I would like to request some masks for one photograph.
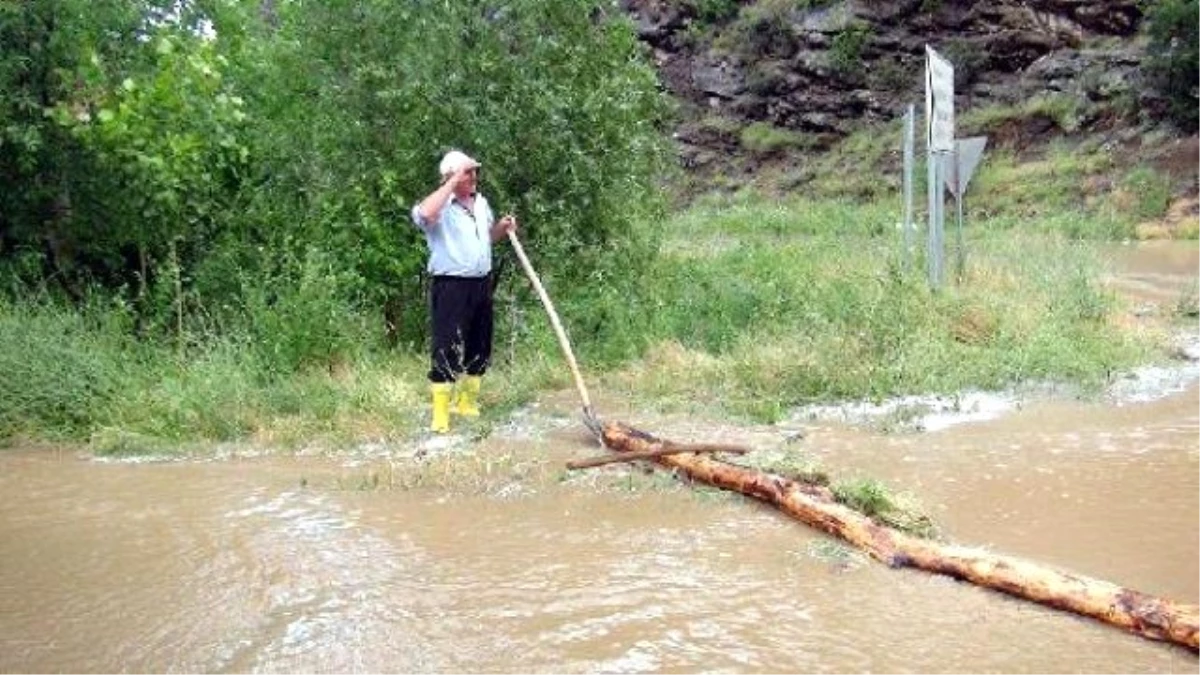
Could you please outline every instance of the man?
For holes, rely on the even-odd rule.
[[[412,209],[412,220],[424,231],[430,252],[427,270],[431,274],[430,305],[432,324],[432,354],[429,375],[432,398],[431,430],[436,433],[448,433],[453,393],[457,383],[457,399],[453,401],[455,413],[471,417],[479,416],[478,399],[482,378],[490,362],[493,333],[493,309],[491,289],[491,244],[516,231],[517,220],[511,213],[496,221],[487,200],[477,191],[481,164],[461,151],[453,150],[445,155],[439,165],[441,184]]]

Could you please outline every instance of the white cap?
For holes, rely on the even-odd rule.
[[[459,150],[450,150],[442,159],[439,165],[439,172],[442,177],[447,176],[462,168],[476,167],[480,166],[479,162]]]

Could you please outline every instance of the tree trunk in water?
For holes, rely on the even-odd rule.
[[[891,567],[911,567],[959,579],[1059,609],[1067,610],[1124,628],[1150,639],[1174,642],[1198,650],[1198,608],[1194,605],[1182,605],[1103,581],[1051,569],[1043,565],[957,545],[945,544],[908,535],[880,524],[854,510],[837,502],[829,489],[694,454],[673,454],[654,459],[660,465],[675,469],[694,480],[757,498],[809,525],[847,541]],[[610,422],[603,425],[604,445],[618,452],[649,451],[670,443],[623,424]]]

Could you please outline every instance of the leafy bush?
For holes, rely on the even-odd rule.
[[[738,2],[734,0],[680,0],[680,5],[685,8],[703,24],[712,24],[721,23],[735,16],[738,11]]]
[[[632,219],[653,213],[662,203],[653,181],[669,167],[659,124],[668,108],[630,20],[597,0],[520,1],[505,3],[502,10],[479,0],[446,3],[337,2],[290,7],[275,49],[302,46],[286,67],[299,70],[305,86],[280,93],[289,98],[290,125],[311,134],[311,144],[272,147],[269,168],[307,190],[301,226],[278,220],[287,213],[266,215],[294,235],[294,245],[318,245],[362,277],[364,295],[371,303],[423,307],[421,277],[426,255],[424,239],[409,221],[409,209],[438,184],[437,161],[448,148],[462,148],[484,163],[481,189],[498,213],[515,212],[523,223],[521,235],[540,272],[572,287],[646,260],[646,243],[633,239]],[[420,315],[411,314],[401,336],[414,341],[426,330]],[[505,246],[497,246],[497,268],[518,269]],[[271,82],[298,73],[269,73]]]
[[[423,333],[425,242],[409,221],[409,209],[437,185],[436,161],[451,147],[479,156],[486,166],[483,188],[498,212],[515,211],[543,271],[578,283],[647,261],[653,242],[635,240],[632,220],[656,213],[663,201],[655,185],[671,166],[661,126],[668,107],[631,21],[603,0],[515,1],[498,6],[483,0],[424,3],[348,0],[279,4],[265,27],[254,3],[186,3],[160,20],[147,20],[142,4],[47,0],[5,5],[0,15],[0,142],[15,151],[0,153],[0,208],[0,259],[51,248],[45,267],[55,280],[70,278],[76,296],[90,283],[127,295],[150,327],[184,324],[174,312],[250,305],[276,293],[266,285],[280,256],[301,260],[318,248],[331,274],[347,275],[321,303],[397,308],[398,334],[415,342]],[[194,28],[196,16],[214,21],[220,40],[204,40]],[[306,363],[308,350],[288,347],[284,362]],[[516,269],[501,246],[498,268]],[[236,282],[238,269],[264,286]]]
[[[221,81],[224,62],[212,45],[170,34],[156,37],[146,45],[155,65],[152,72],[128,75],[113,87],[116,67],[95,57],[76,70],[78,92],[53,106],[53,115],[101,180],[66,187],[78,200],[62,223],[72,229],[66,245],[88,255],[58,262],[74,265],[136,287],[137,310],[153,322],[165,323],[177,298],[173,292],[156,298],[147,291],[157,278],[174,282],[207,247],[218,218],[228,211],[229,202],[249,154],[238,137],[244,116],[241,100]],[[78,98],[89,101],[82,109]]]
[[[850,73],[861,67],[863,51],[870,39],[872,31],[869,25],[861,23],[857,23],[839,32],[834,36],[830,49],[830,64],[835,71],[841,73]]]
[[[327,255],[316,249],[309,249],[301,259],[288,253],[281,257],[267,279],[243,277],[243,294],[247,322],[261,362],[268,372],[287,373],[313,366],[328,368],[349,357],[358,349],[368,345],[369,332],[352,305],[344,300],[351,294],[346,289],[354,286],[357,280],[352,271],[341,269]]]
[[[1200,3],[1196,0],[1160,0],[1149,4],[1146,11],[1145,30],[1149,40],[1144,68],[1150,82],[1168,98],[1170,118],[1185,131],[1195,132],[1200,118],[1198,111],[1198,80],[1200,76],[1199,56],[1200,44],[1197,16]]]
[[[798,8],[796,0],[762,0],[742,7],[736,20],[719,41],[726,48],[734,50],[751,61],[761,58],[788,58],[799,48],[799,40],[790,23],[792,14]]]
[[[0,185],[0,258],[26,246],[40,251],[46,241],[63,253],[75,247],[80,232],[88,232],[91,239],[100,239],[101,227],[72,228],[67,215],[86,207],[91,196],[116,191],[114,185],[79,146],[78,142],[47,113],[57,105],[67,106],[72,114],[82,117],[89,114],[92,102],[80,89],[75,73],[97,62],[133,62],[143,47],[132,39],[142,18],[136,3],[83,0],[42,0],[35,2],[0,2]]]

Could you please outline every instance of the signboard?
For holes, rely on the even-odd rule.
[[[954,169],[955,176],[946,176],[946,186],[956,199],[960,199],[976,169],[986,146],[987,140],[986,136],[957,139],[955,152],[956,162]]]
[[[949,153],[955,150],[954,133],[954,72],[953,65],[927,46],[926,89],[926,118],[928,126],[928,147],[930,152],[941,153]]]

